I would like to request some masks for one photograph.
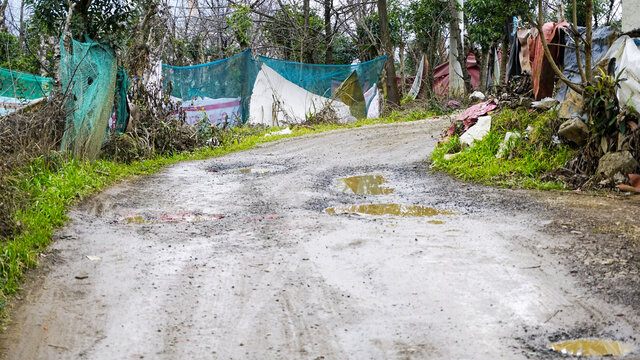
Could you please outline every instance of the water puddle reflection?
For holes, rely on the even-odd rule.
[[[390,194],[394,192],[395,189],[381,186],[387,182],[385,178],[381,175],[362,175],[360,176],[354,176],[340,179],[339,184],[341,192],[350,192],[359,195],[379,195]]]
[[[125,216],[115,221],[127,224],[144,224],[167,223],[195,223],[221,219],[225,216],[216,214],[206,214],[185,212],[187,213],[179,213],[169,214],[169,213],[158,215],[139,215]]]
[[[244,174],[265,174],[273,171],[273,170],[265,168],[243,168],[239,169],[235,169],[233,172]]]
[[[454,215],[455,213],[451,211],[415,205],[391,204],[361,204],[359,205],[344,205],[328,208],[324,210],[326,213],[333,214],[351,214],[374,215],[388,215],[412,217],[429,217],[439,215]]]
[[[634,351],[634,347],[630,344],[610,340],[594,339],[579,339],[577,340],[570,340],[561,342],[551,343],[548,344],[549,348],[561,353],[579,356],[623,356],[631,353]]]

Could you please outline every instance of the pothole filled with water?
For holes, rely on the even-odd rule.
[[[416,205],[390,204],[357,204],[355,205],[344,205],[328,208],[324,210],[326,213],[333,214],[350,214],[373,215],[388,215],[412,217],[428,217],[440,215],[454,215],[455,213],[451,211]]]
[[[338,186],[339,191],[346,193],[351,193],[359,195],[379,195],[390,194],[394,192],[394,189],[383,186],[387,181],[382,175],[362,175],[358,176],[355,176],[339,179]]]
[[[563,354],[566,354],[578,356],[623,356],[632,353],[634,350],[634,346],[630,344],[611,340],[595,339],[580,339],[576,340],[570,340],[552,343],[547,344],[549,348]]]
[[[235,169],[232,171],[236,173],[247,174],[265,174],[273,171],[272,169],[264,168],[241,168],[239,169]]]
[[[185,212],[187,213],[177,213],[171,214],[167,213],[158,215],[147,215],[149,214],[139,215],[131,214],[131,216],[124,216],[119,219],[116,219],[115,222],[127,224],[144,224],[167,223],[178,223],[182,222],[189,223],[195,223],[216,220],[224,218],[224,215]]]

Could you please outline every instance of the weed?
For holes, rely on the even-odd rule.
[[[541,180],[542,175],[563,165],[571,156],[573,152],[570,148],[563,146],[553,146],[552,137],[558,123],[553,114],[546,113],[542,114],[520,110],[511,110],[507,109],[494,117],[491,131],[482,141],[476,142],[474,146],[462,150],[458,138],[454,136],[450,141],[439,144],[432,155],[432,169],[447,172],[462,179],[476,181],[484,184],[523,188],[554,189],[564,188],[562,184]],[[496,155],[507,131],[519,133],[521,137],[512,139],[509,155],[498,159]],[[449,160],[444,160],[444,155],[458,153]]]

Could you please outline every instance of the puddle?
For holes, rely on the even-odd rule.
[[[392,215],[399,216],[422,217],[426,217],[440,215],[454,215],[455,213],[450,211],[415,205],[389,204],[363,204],[359,205],[346,205],[333,207],[323,210],[327,213],[332,214],[355,214],[378,215]]]
[[[632,353],[635,348],[631,345],[626,343],[609,340],[595,339],[579,339],[547,344],[550,348],[558,352],[578,356],[623,356]]]
[[[174,223],[183,222],[190,223],[221,219],[225,216],[222,215],[208,214],[180,213],[178,214],[163,214],[159,216],[137,215],[123,217],[119,222],[127,224],[151,224],[163,222],[168,223]]]
[[[444,221],[440,220],[431,220],[429,221],[428,222],[428,223],[433,224],[435,224],[440,225],[445,223]]]
[[[381,186],[388,181],[383,176],[379,175],[362,175],[360,176],[356,176],[340,179],[339,186],[342,186],[341,192],[351,192],[358,195],[381,195],[393,193],[395,189]]]
[[[244,174],[263,174],[268,173],[273,171],[273,170],[265,168],[243,168],[239,169],[236,169],[232,171],[234,172]]]

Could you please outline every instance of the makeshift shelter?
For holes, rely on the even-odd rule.
[[[386,60],[386,56],[379,57],[370,61],[358,64],[346,65],[331,65],[307,64],[284,60],[275,59],[263,56],[259,56],[257,60],[259,67],[266,65],[288,81],[305,90],[314,94],[327,98],[334,98],[336,94],[336,90],[355,72],[357,75],[358,81],[364,93],[367,112],[367,117],[378,117],[377,106],[376,102],[379,96],[378,83],[382,69]]]
[[[53,79],[33,75],[3,68],[0,68],[0,115],[5,115],[14,111],[19,108],[49,96],[51,92],[52,88]]]
[[[60,68],[63,93],[67,94],[66,107],[68,114],[61,146],[63,152],[72,152],[75,157],[80,157],[91,159],[97,158],[103,141],[113,107],[117,73],[117,63],[114,52],[108,46],[93,42],[83,43],[72,40],[70,52],[65,47],[61,38],[61,55]]]
[[[449,62],[445,62],[434,69],[434,90],[436,94],[440,95],[444,95],[448,93],[449,85]],[[469,54],[466,61],[469,74],[471,78],[471,84],[474,90],[478,89],[479,84],[480,72],[475,56],[473,54]]]
[[[249,122],[255,125],[278,126],[276,125],[303,123],[309,116],[327,108],[331,108],[339,119],[347,119],[351,114],[350,107],[343,102],[315,94],[303,88],[288,80],[266,64],[262,64],[254,85],[249,109],[250,113]]]
[[[513,37],[509,57],[506,76],[507,76],[507,80],[516,75],[527,74],[531,75],[533,58],[532,57],[532,50],[535,40],[538,35],[538,30],[534,28],[532,29],[521,29],[517,30]]]
[[[605,55],[609,50],[611,45],[620,34],[614,27],[605,26],[594,29],[592,33],[592,63],[595,69],[599,63],[601,63]],[[580,112],[583,104],[582,96],[569,88],[566,84],[561,83],[555,98],[561,103],[559,111],[559,116],[563,118],[570,118],[580,116]],[[575,47],[573,37],[567,33],[566,38],[567,51],[564,51],[563,65],[563,74],[571,81],[575,83],[580,83],[581,79],[577,62],[576,53],[573,47]],[[580,34],[584,34],[585,28],[581,26],[578,30]],[[584,67],[584,55],[582,55],[582,63]]]
[[[621,78],[625,80],[620,83],[620,87],[617,91],[617,96],[620,106],[627,109],[633,109],[638,114],[640,114],[640,41],[625,35],[618,38],[611,46],[605,55],[601,58],[600,65],[605,66],[611,71],[610,75],[614,76],[621,72]]]
[[[544,53],[542,43],[539,34],[534,40],[531,57],[532,57],[532,72],[533,94],[535,99],[539,100],[543,98],[552,96],[555,84],[556,76],[551,66]],[[559,23],[545,23],[542,27],[542,31],[552,56],[556,64],[562,65],[562,61],[564,56],[564,31],[559,30],[569,28],[569,23],[563,21]]]
[[[180,103],[181,109],[186,113],[186,121],[191,124],[201,121],[206,117],[214,125],[223,123],[236,124],[241,124],[247,120],[249,115],[249,105],[254,84],[258,70],[249,49],[231,57],[206,64],[182,67],[163,65],[164,88],[169,90],[173,100]]]

